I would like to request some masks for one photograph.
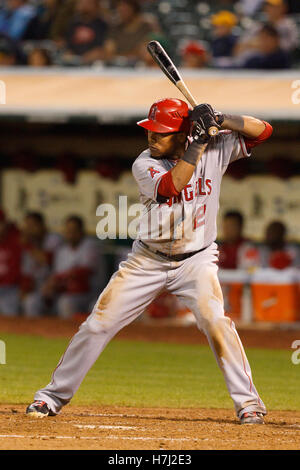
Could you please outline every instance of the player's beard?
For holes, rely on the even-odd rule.
[[[150,154],[151,152],[151,157],[157,159],[163,158],[163,157],[159,150],[151,146],[149,146]]]
[[[178,144],[178,145],[171,149],[164,152],[162,152],[157,149],[153,146],[149,146],[150,154],[151,152],[151,157],[155,159],[166,159],[175,160],[180,159],[183,155],[185,151],[185,144]]]

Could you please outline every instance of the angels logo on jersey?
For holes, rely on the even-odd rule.
[[[196,198],[204,196],[209,196],[212,192],[212,180],[204,177],[199,177],[193,184],[187,184],[178,196],[173,196],[165,202],[170,208],[174,204],[183,202],[182,201],[183,198],[186,203],[192,201]]]
[[[152,178],[154,178],[155,174],[160,173],[160,171],[153,168],[154,167],[149,167],[151,168],[148,168],[148,172],[149,171]]]

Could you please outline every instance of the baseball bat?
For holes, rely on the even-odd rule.
[[[193,107],[197,106],[197,102],[193,96],[179,73],[179,72],[175,65],[162,46],[158,41],[153,40],[148,43],[147,48],[148,51],[164,73],[169,79],[180,91],[185,97],[188,101]],[[214,136],[218,134],[218,128],[215,126],[211,126],[208,131],[209,135]]]

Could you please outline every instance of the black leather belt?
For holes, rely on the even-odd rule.
[[[169,256],[166,254],[157,250],[154,250],[147,245],[147,244],[140,240],[139,239],[140,244],[144,246],[147,249],[154,253],[159,255],[163,257],[169,261],[173,261],[177,262],[182,261],[200,252],[205,250],[207,247],[201,249],[193,252],[183,253],[185,254],[180,254]]]

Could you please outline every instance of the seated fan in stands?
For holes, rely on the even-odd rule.
[[[260,257],[260,266],[265,268],[269,267],[270,268],[281,269],[299,266],[299,249],[294,245],[286,242],[287,228],[281,221],[273,221],[266,227],[265,240],[259,251]]]

